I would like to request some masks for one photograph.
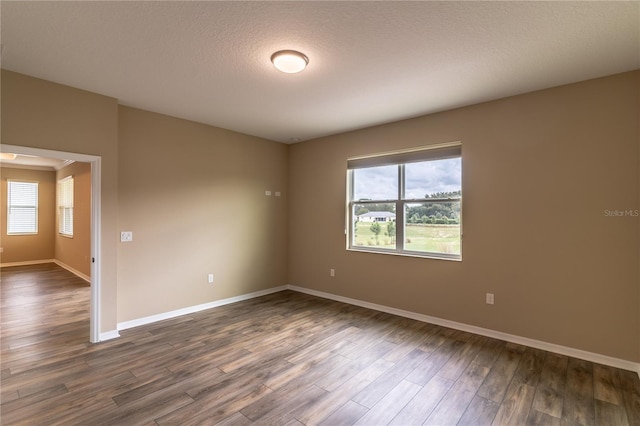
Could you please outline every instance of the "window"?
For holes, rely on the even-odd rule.
[[[70,176],[58,181],[57,199],[58,209],[58,233],[67,236],[73,236],[73,218],[74,196],[74,181],[72,176]]]
[[[7,235],[32,234],[37,234],[38,230],[38,182],[27,182],[21,181],[7,180],[7,199],[8,203],[7,220]]]
[[[461,210],[462,196],[461,173],[461,144],[425,149],[348,160],[348,249],[461,260]]]

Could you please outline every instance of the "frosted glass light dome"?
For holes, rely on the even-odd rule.
[[[275,67],[277,69],[282,72],[291,74],[300,72],[305,69],[309,61],[308,57],[300,52],[289,50],[283,50],[274,53],[271,57],[271,60]]]

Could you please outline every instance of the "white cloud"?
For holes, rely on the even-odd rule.
[[[414,163],[410,163],[405,166],[405,198],[410,199],[424,198],[426,194],[457,191],[461,189],[461,158],[448,159]],[[364,199],[381,200],[395,199],[397,195],[398,166],[382,166],[360,169],[355,169],[354,174],[354,200]]]

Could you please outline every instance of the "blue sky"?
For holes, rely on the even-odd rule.
[[[411,199],[422,198],[427,194],[438,192],[448,192],[461,190],[461,158],[448,159],[406,164],[405,169],[405,199]],[[395,199],[397,195],[397,183],[398,167],[394,165],[359,169],[354,170],[354,200],[371,199],[376,200]]]

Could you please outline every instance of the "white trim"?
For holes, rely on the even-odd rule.
[[[56,263],[55,259],[45,259],[43,260],[36,260],[22,261],[16,262],[0,263],[0,267],[4,268],[5,267],[23,266],[32,265],[51,263]]]
[[[288,286],[277,287],[258,291],[242,295],[193,306],[141,318],[122,322],[117,325],[117,330],[123,330],[140,326],[193,313],[229,304],[251,299],[278,292],[287,290]]]
[[[37,170],[40,171],[55,171],[54,167],[47,166],[27,165],[16,164],[12,164],[8,162],[3,161],[0,163],[2,167],[2,168],[19,169]]]
[[[442,326],[489,337],[535,348],[588,361],[622,369],[637,372],[640,378],[640,364],[630,361],[546,342],[510,334],[475,326],[430,316],[359,300],[287,284],[286,288],[295,291],[319,297],[379,311],[424,322]]]
[[[70,160],[89,163],[95,161],[98,157],[94,155],[75,153],[36,148],[21,146],[17,146],[6,144],[0,144],[0,150],[3,152],[9,152],[22,155],[28,155],[38,157],[43,157],[60,159],[65,160]]]
[[[85,274],[68,265],[54,258],[53,262],[64,269],[72,273],[80,278],[81,278],[89,283],[91,283],[91,278]]]
[[[35,260],[14,262],[2,263],[0,265],[1,268],[7,267],[22,266],[42,264],[53,263],[72,273],[82,279],[90,283],[92,282],[90,277],[75,269],[56,259],[46,259],[44,260]]]
[[[99,342],[101,334],[100,332],[101,282],[101,270],[100,266],[101,256],[100,250],[101,242],[101,157],[93,155],[19,146],[4,144],[0,144],[0,151],[30,156],[53,158],[77,162],[86,162],[91,164],[91,187],[92,191],[91,200],[91,246],[92,258],[91,283],[90,332],[89,338],[91,343]]]
[[[117,338],[121,337],[117,330],[112,330],[106,332],[100,333],[99,338],[99,342],[100,342]]]
[[[101,317],[101,233],[102,226],[101,221],[101,157],[96,157],[91,162],[91,264],[91,294],[90,317],[90,342],[94,343],[102,340],[100,331]]]
[[[432,150],[459,146],[462,147],[462,140],[458,140],[454,141],[433,144],[403,149],[389,151],[378,153],[349,157],[348,160],[355,160],[372,158],[388,156],[399,154],[411,153],[416,152]]]
[[[76,162],[76,160],[71,160],[67,159],[61,164],[54,166],[55,170],[58,171]]]

